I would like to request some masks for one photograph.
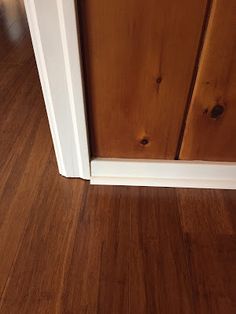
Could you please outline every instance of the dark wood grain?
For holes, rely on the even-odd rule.
[[[187,257],[192,284],[192,289],[194,297],[194,306],[197,313],[235,313],[236,309],[236,290],[235,286],[236,280],[236,265],[235,261],[236,255],[235,216],[235,200],[236,192],[207,190],[178,190],[179,209],[186,248]],[[234,199],[232,204],[232,198]]]
[[[20,40],[21,46],[12,47],[11,53],[7,52],[0,66],[0,157],[0,314],[107,314],[154,314],[158,313],[165,314],[235,314],[236,307],[236,191],[228,191],[100,186],[90,186],[87,182],[77,179],[67,179],[58,175],[48,124],[35,64],[30,43]],[[21,47],[21,61],[17,62]]]
[[[230,191],[169,189],[122,187],[90,187],[80,217],[78,224],[74,249],[67,278],[65,282],[62,305],[62,312],[76,313],[77,309],[81,309],[81,313],[231,313],[235,313],[236,307],[235,287],[236,279],[236,268],[235,263],[236,255],[235,216],[236,192]]]
[[[188,116],[179,159],[198,160],[223,161],[236,161],[236,94],[236,0],[215,0],[213,3],[202,54],[199,69]],[[216,110],[217,107],[223,109],[221,110]]]
[[[90,134],[92,154],[97,157],[152,158],[175,159],[179,136],[198,50],[199,41],[205,14],[207,1],[189,0],[178,1],[164,0],[150,0],[146,2],[139,0],[104,0],[100,1],[93,0],[79,1],[79,18],[81,22],[81,33],[85,71]]]
[[[130,313],[194,313],[193,292],[191,288],[191,279],[188,264],[186,257],[185,246],[181,227],[175,189],[140,188],[136,192],[136,196],[131,207],[131,240],[130,244],[131,248],[130,265]]]
[[[130,207],[132,204],[130,197],[130,189],[107,187],[95,187],[91,186],[87,195],[86,201],[79,217],[75,244],[68,274],[64,289],[64,296],[62,313],[75,313],[80,309],[81,313],[129,313],[129,301],[130,297],[129,284],[130,252]]]

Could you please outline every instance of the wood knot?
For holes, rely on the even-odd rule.
[[[148,144],[149,142],[150,141],[146,138],[142,138],[144,139],[141,139],[140,144],[144,146]]]
[[[225,109],[223,105],[217,104],[212,108],[212,109],[210,113],[210,117],[213,119],[216,119],[223,115]]]
[[[162,81],[162,77],[160,76],[156,78],[156,83],[159,85]]]

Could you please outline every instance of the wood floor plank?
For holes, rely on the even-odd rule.
[[[114,187],[90,186],[84,209],[81,213],[77,231],[75,245],[68,275],[64,288],[63,313],[75,313],[79,308],[81,313],[129,313],[129,293],[128,288],[129,260],[129,240],[130,232],[129,209],[130,200],[129,189],[125,188]]]
[[[22,50],[23,46],[22,45],[22,41],[24,44],[24,39],[25,35],[29,35],[28,27],[25,12],[23,0],[0,0],[0,43],[1,41],[0,50],[0,64],[7,61],[8,57],[12,58],[14,55],[14,61],[18,62],[17,58],[25,58],[26,55],[24,50]],[[16,52],[19,51],[18,46],[21,46],[22,53],[20,54]]]
[[[217,234],[233,234],[234,232],[231,218],[227,206],[223,197],[227,192],[225,191],[223,192],[219,190],[208,189],[197,189],[193,190],[189,189],[178,189],[177,192],[178,196],[179,208],[181,220],[183,231],[185,233],[204,234],[209,237],[209,236]],[[234,191],[233,194],[236,194]]]
[[[42,175],[47,164],[48,163],[49,155],[52,150],[50,138],[48,135],[48,128],[45,129],[45,118],[42,122],[36,125],[39,130],[34,136],[34,127],[28,135],[27,140],[23,145],[23,150],[18,142],[19,146],[14,146],[18,151],[13,155],[10,160],[5,163],[4,171],[2,173],[0,203],[0,251],[1,261],[0,284],[0,295],[4,288],[12,263],[14,263],[14,259],[26,225],[34,196],[39,193],[39,183],[42,179]],[[36,141],[32,146],[32,140]]]
[[[185,243],[185,250],[188,257],[188,263],[191,275],[194,299],[194,307],[198,313],[223,313],[232,314],[236,312],[236,290],[235,286],[236,282],[236,235],[233,226],[232,216],[230,216],[229,209],[221,195],[227,195],[227,191],[203,190],[178,190],[179,202],[179,207],[184,235]]]
[[[236,234],[236,192],[232,190],[233,191],[230,190],[226,191],[221,191],[221,193],[225,203],[225,207],[227,211],[229,214],[230,218],[229,218],[233,227],[234,231],[234,234]]]
[[[56,169],[54,156],[51,154],[38,186],[36,195],[30,195],[28,200],[31,204],[26,226],[23,231],[24,233],[21,241],[20,246],[2,296],[2,301],[0,311],[2,313],[56,313],[60,307],[61,293],[61,289],[66,271],[67,267],[67,260],[71,253],[79,209],[80,201],[87,183],[80,180],[68,180],[62,177],[53,175]],[[23,225],[21,218],[18,224]]]
[[[189,270],[185,254],[185,250],[178,210],[178,205],[176,201],[176,191],[173,189],[166,189],[147,188],[139,190],[139,194],[136,197],[136,206],[132,206],[131,213],[131,246],[130,269],[130,295],[131,309],[130,313],[194,313],[193,300]]]

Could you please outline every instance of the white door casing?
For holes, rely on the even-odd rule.
[[[86,179],[90,179],[90,170],[88,146],[84,99],[82,81],[80,56],[78,34],[76,17],[75,4],[73,0],[25,0],[26,11],[34,50],[41,83],[48,117],[51,132],[59,170],[60,174],[67,177],[80,177]]]

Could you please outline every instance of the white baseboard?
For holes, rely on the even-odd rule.
[[[205,188],[232,189],[236,189],[236,163],[184,161],[145,160],[117,159],[106,159],[98,158],[91,161],[91,184],[110,185],[148,186],[171,187]]]

